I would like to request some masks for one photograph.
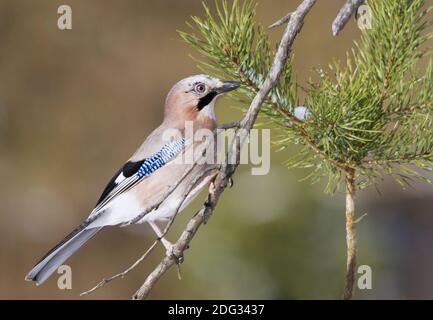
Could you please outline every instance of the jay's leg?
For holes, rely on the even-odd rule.
[[[152,221],[148,221],[149,224],[152,228],[166,249],[167,250],[167,254],[171,254],[172,252],[172,250],[173,244],[163,237],[163,233],[162,232],[156,223]]]

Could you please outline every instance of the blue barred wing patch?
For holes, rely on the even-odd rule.
[[[138,183],[143,178],[148,176],[171,160],[182,151],[186,144],[186,138],[180,138],[182,139],[165,144],[158,152],[143,160],[138,162],[128,162],[115,174],[106,187],[97,203],[93,212],[97,213],[109,203],[113,199]]]
[[[185,137],[176,141],[165,144],[161,149],[161,150],[148,158],[145,159],[136,174],[140,178],[145,177],[149,175],[155,171],[163,166],[181,152],[184,147],[186,142]]]

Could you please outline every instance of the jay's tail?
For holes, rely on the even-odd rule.
[[[100,227],[85,229],[92,221],[85,221],[73,231],[63,240],[45,255],[33,268],[27,275],[25,278],[28,281],[35,281],[39,285],[43,283],[60,265],[98,232],[104,227]]]

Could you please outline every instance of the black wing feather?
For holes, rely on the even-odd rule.
[[[144,160],[135,162],[131,161],[128,161],[123,167],[119,169],[116,173],[111,179],[106,186],[101,195],[95,206],[95,207],[99,205],[110,193],[110,192],[119,184],[115,182],[116,180],[119,176],[121,173],[126,178],[130,177],[135,174],[137,173],[144,161]]]

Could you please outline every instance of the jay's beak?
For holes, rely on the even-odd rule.
[[[236,89],[240,87],[240,82],[232,81],[224,81],[222,85],[214,90],[218,93],[216,94],[220,94],[228,92]]]

